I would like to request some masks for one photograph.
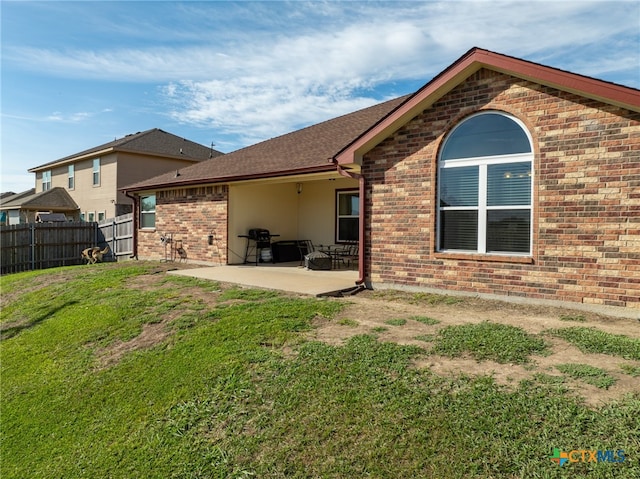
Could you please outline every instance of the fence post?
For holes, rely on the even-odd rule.
[[[32,223],[30,224],[31,240],[30,260],[31,262],[31,270],[35,270],[35,225],[36,224]]]
[[[118,244],[116,236],[117,234],[117,227],[116,218],[113,218],[112,223],[112,254],[115,260],[117,260],[117,252],[118,254],[117,248]]]
[[[98,235],[99,230],[99,226],[97,222],[95,222],[93,223],[94,227],[94,243],[97,247],[98,244],[99,234]]]

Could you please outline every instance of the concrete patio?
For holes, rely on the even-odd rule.
[[[275,264],[263,263],[257,266],[253,265],[227,265],[170,271],[170,274],[180,275],[231,283],[254,287],[279,290],[317,296],[339,296],[341,291],[347,291],[355,288],[358,277],[358,271],[343,269],[324,271],[314,271],[305,268],[296,263],[279,263]]]

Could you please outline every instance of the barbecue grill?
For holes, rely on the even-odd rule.
[[[249,257],[254,256],[256,265],[260,262],[273,262],[273,256],[271,238],[275,237],[280,235],[272,235],[268,229],[253,228],[249,230],[247,235],[241,235],[247,239],[244,262],[248,263]]]

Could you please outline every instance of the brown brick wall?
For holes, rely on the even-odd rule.
[[[363,172],[367,180],[366,253],[367,274],[373,283],[392,284],[596,304],[640,308],[640,114],[486,70],[480,70],[369,153],[364,159]],[[467,115],[483,109],[501,110],[523,120],[534,140],[533,258],[441,254],[436,252],[436,182],[438,149],[446,133]]]
[[[165,249],[160,240],[161,235],[171,234],[174,242],[180,241],[188,256],[188,261],[216,264],[227,264],[227,230],[228,186],[210,186],[157,192],[156,197],[156,227],[154,231],[139,230],[138,254],[140,258],[157,259],[165,259]],[[208,235],[214,233],[213,245],[208,245]]]

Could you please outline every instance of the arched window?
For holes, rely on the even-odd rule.
[[[469,117],[456,126],[448,136],[441,151],[439,162],[438,219],[438,250],[502,254],[531,254],[532,237],[531,228],[532,220],[533,150],[528,132],[517,119],[500,112],[484,112]]]

